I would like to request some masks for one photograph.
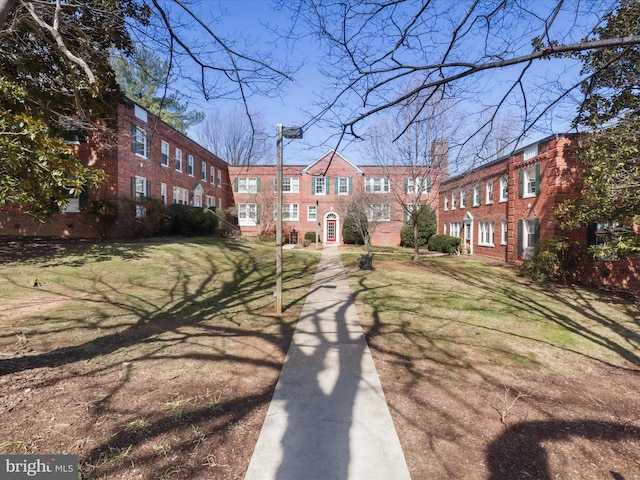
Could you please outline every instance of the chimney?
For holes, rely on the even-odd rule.
[[[448,175],[448,162],[449,160],[448,155],[449,145],[448,140],[442,139],[438,139],[431,142],[431,165],[436,174],[438,180],[442,181],[447,179]]]

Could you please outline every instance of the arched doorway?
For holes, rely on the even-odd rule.
[[[324,217],[324,236],[323,243],[339,243],[340,240],[339,237],[340,228],[338,215],[334,212],[328,212]]]

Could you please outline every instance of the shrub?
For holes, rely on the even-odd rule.
[[[196,236],[203,235],[212,235],[217,233],[218,225],[218,218],[214,211],[207,208],[193,207],[186,205],[178,204],[174,204],[169,207],[169,211],[173,219],[173,222],[169,231],[170,235]]]
[[[169,231],[171,227],[173,217],[166,205],[161,200],[150,198],[140,200],[124,199],[131,206],[132,212],[135,218],[134,229],[134,235],[137,237],[148,237],[156,235],[166,235]]]
[[[460,246],[462,239],[458,237],[453,237],[448,235],[440,234],[436,234],[431,237],[428,243],[428,249],[431,251],[438,251],[443,253],[452,254],[456,252]]]
[[[311,242],[315,242],[316,240],[316,232],[306,232],[304,236],[304,240]]]
[[[556,236],[547,238],[541,241],[536,245],[533,258],[523,263],[519,270],[520,275],[528,277],[535,280],[548,281],[555,280],[565,282],[573,281],[577,277],[578,271],[584,260],[584,250],[577,242],[571,242],[565,237],[560,237]]]
[[[358,228],[357,222],[352,216],[348,215],[345,218],[342,231],[342,237],[343,243],[348,244],[365,245],[365,240],[362,233],[360,228]]]
[[[420,207],[418,214],[418,242],[420,247],[427,246],[430,239],[436,232],[437,230],[436,214],[429,206],[425,205]],[[412,222],[410,221],[405,223],[400,232],[401,238],[401,246],[413,248],[414,247],[413,226]]]

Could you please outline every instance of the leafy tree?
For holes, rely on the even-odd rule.
[[[79,164],[63,138],[69,133],[81,131],[84,136],[96,136],[108,133],[113,115],[113,105],[121,96],[108,60],[108,49],[116,48],[126,52],[130,49],[130,39],[124,23],[123,12],[143,18],[145,9],[139,9],[136,0],[71,2],[39,2],[24,0],[5,0],[0,3],[0,155],[3,159],[0,176],[0,204],[22,206],[25,211],[40,220],[47,219],[66,203],[66,197],[78,195],[89,186],[94,186],[104,178],[104,174]]]
[[[605,220],[627,225],[640,222],[640,89],[640,46],[634,45],[595,50],[580,56],[583,62],[583,71],[589,74],[589,78],[580,85],[585,96],[574,123],[579,127],[586,127],[588,130],[578,151],[579,165],[585,174],[578,186],[580,195],[575,201],[565,201],[557,215],[565,228],[584,227],[591,223]],[[595,38],[585,41],[604,41],[635,34],[640,27],[640,0],[623,0],[618,8],[607,15],[603,26],[594,31]]]
[[[204,119],[204,113],[191,110],[189,104],[184,95],[176,91],[171,91],[169,86],[175,84],[178,80],[177,76],[171,71],[169,62],[161,58],[149,50],[137,47],[131,57],[123,57],[113,56],[112,65],[115,72],[117,81],[127,96],[156,115],[162,120],[183,133]]]
[[[429,205],[424,205],[419,208],[417,214],[417,225],[410,221],[405,223],[400,233],[402,246],[414,248],[415,244],[415,227],[417,226],[418,247],[423,247],[427,246],[430,239],[437,231],[436,213]]]
[[[96,186],[106,178],[103,171],[86,167],[78,161],[73,151],[62,138],[53,135],[49,126],[28,107],[26,90],[0,76],[0,159],[0,205],[20,205],[25,212],[40,220],[45,220],[67,203],[67,197],[80,195],[88,186]]]

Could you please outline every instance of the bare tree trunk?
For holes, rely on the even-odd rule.
[[[414,246],[413,261],[418,263],[419,259],[419,232],[418,217],[414,215],[412,216],[413,226],[413,232]]]
[[[13,8],[16,0],[0,0],[0,31],[4,28],[7,18],[10,12]]]

